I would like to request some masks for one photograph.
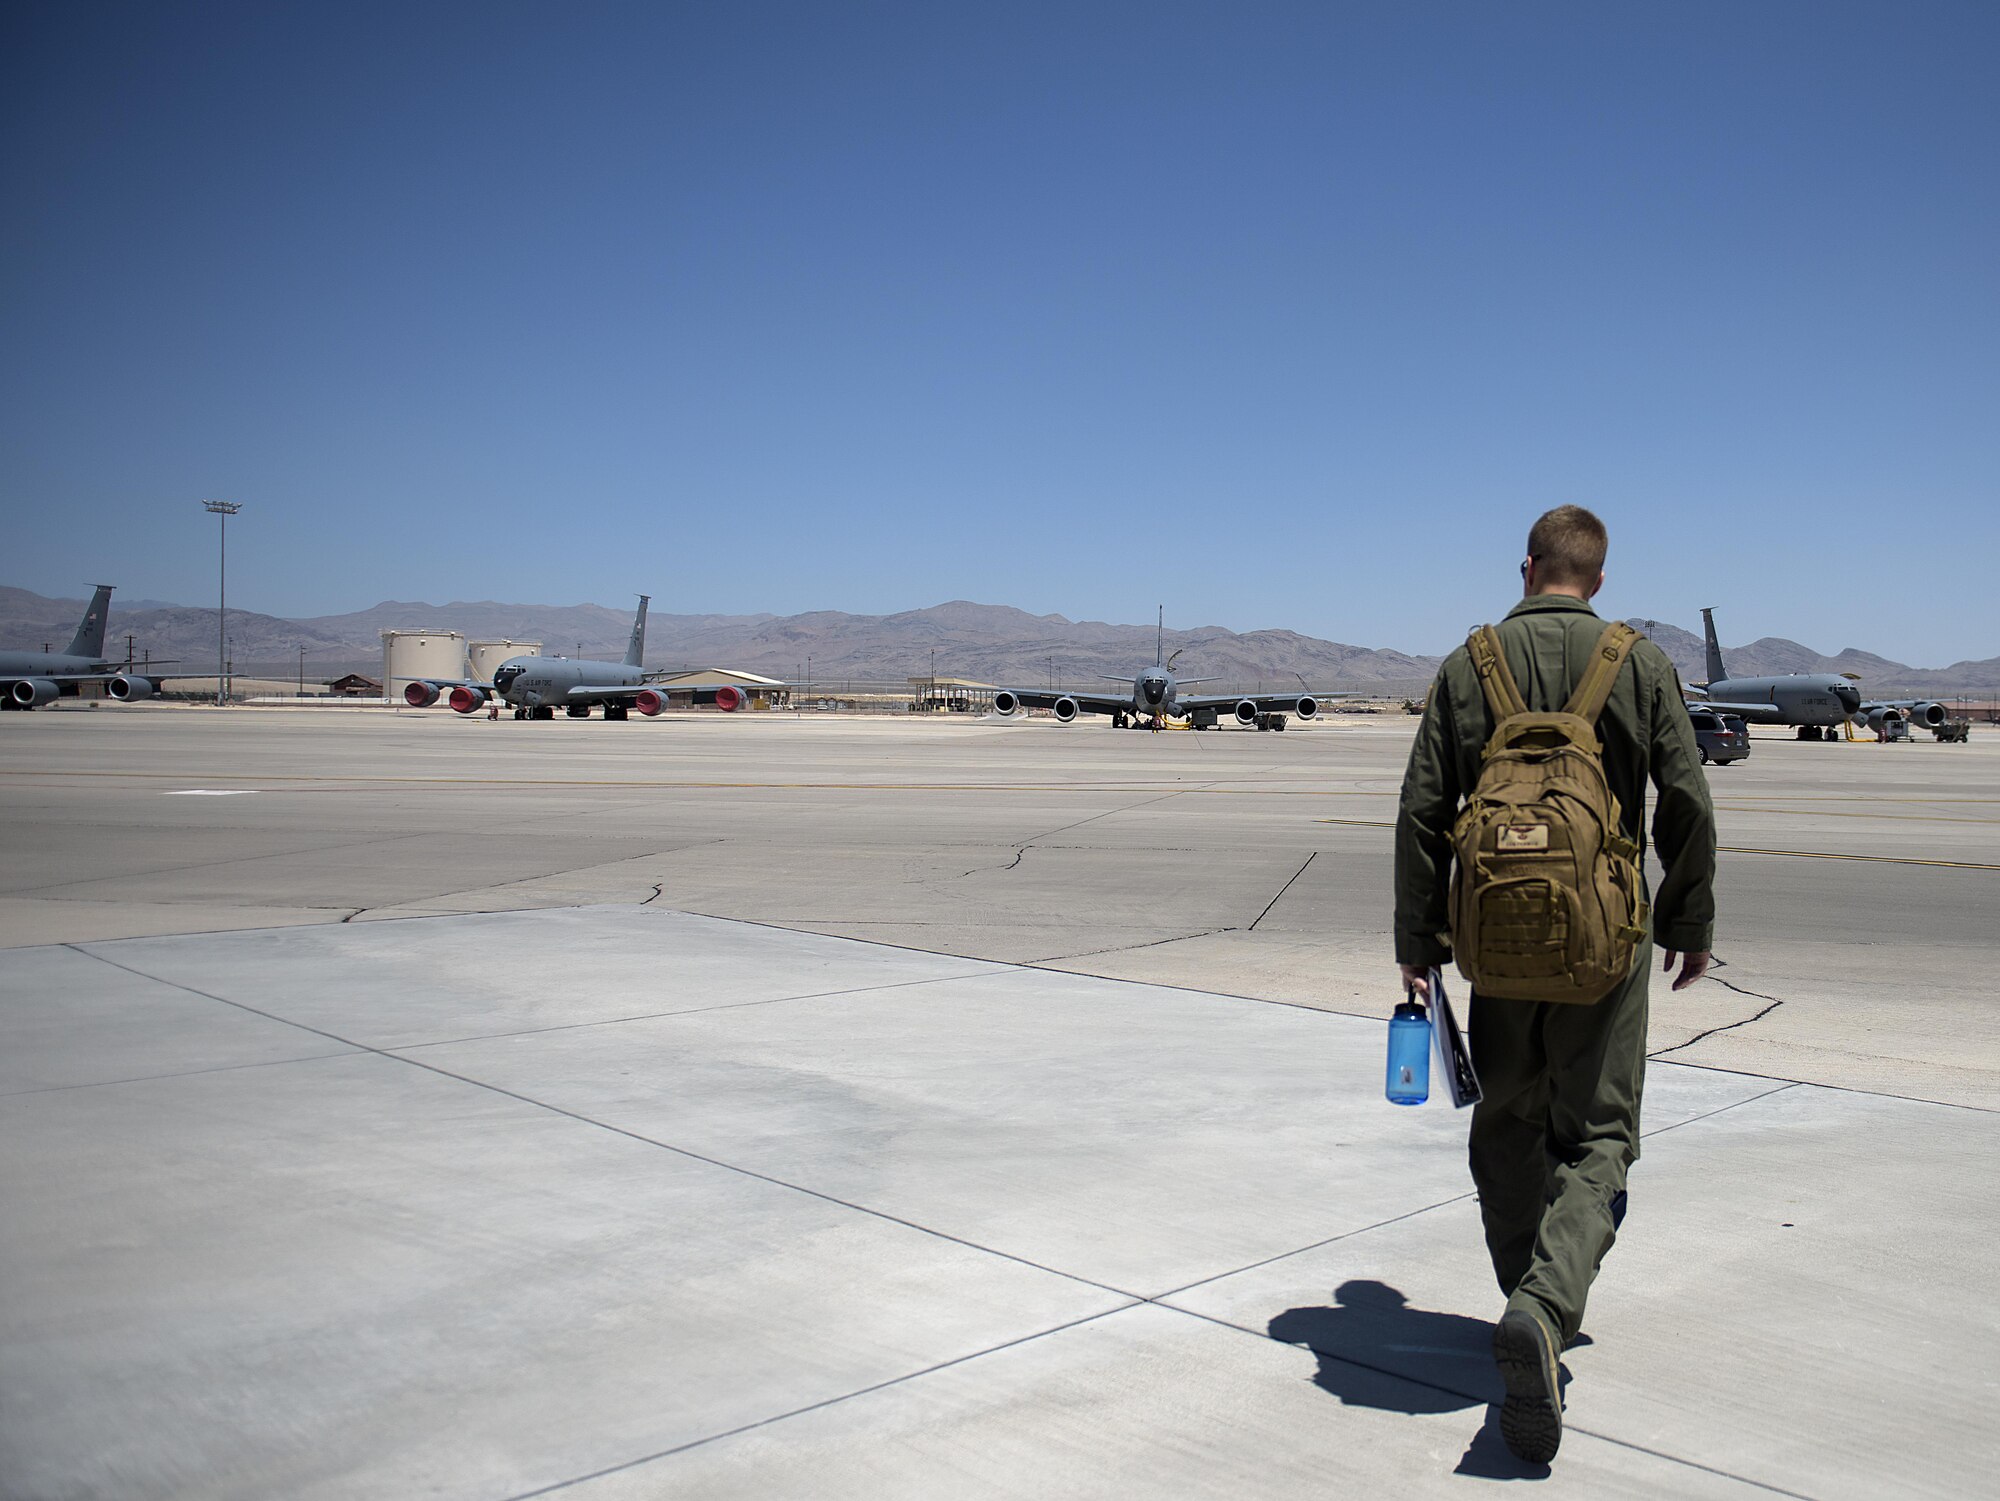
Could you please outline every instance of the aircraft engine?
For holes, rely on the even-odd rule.
[[[1020,708],[1019,699],[1013,692],[1004,689],[995,693],[993,700],[993,707],[996,713],[1007,716],[1013,715]]]
[[[404,695],[405,701],[409,706],[421,708],[430,706],[436,702],[440,695],[438,686],[427,681],[413,681],[406,685]]]
[[[1950,717],[1949,711],[1941,704],[1934,701],[1923,701],[1912,706],[1908,711],[1909,717],[1917,724],[1927,729],[1935,730]]]
[[[157,681],[145,677],[126,674],[121,674],[111,680],[108,686],[109,695],[115,700],[122,702],[138,701],[151,697],[158,691]]]
[[[1066,724],[1073,722],[1080,712],[1080,706],[1074,698],[1066,695],[1055,700],[1051,707],[1051,711],[1058,722]]]
[[[454,711],[461,714],[472,714],[485,707],[490,695],[482,688],[460,685],[452,687],[447,698],[448,705]]]
[[[668,695],[660,689],[648,687],[640,690],[634,696],[633,705],[642,714],[648,717],[655,717],[668,708]]]
[[[715,705],[718,710],[727,713],[732,713],[744,708],[749,702],[748,694],[741,687],[725,684],[717,689],[715,695]]]
[[[56,682],[46,679],[25,679],[14,683],[8,691],[13,702],[20,707],[32,709],[52,701],[59,696],[60,690]]]
[[[1892,707],[1879,707],[1869,713],[1866,721],[1869,729],[1879,735],[1883,733],[1886,726],[1903,722],[1904,718],[1902,711]]]
[[[1294,705],[1294,713],[1300,720],[1307,720],[1316,716],[1319,707],[1315,698],[1309,695],[1301,695]]]
[[[1246,698],[1238,701],[1233,710],[1234,716],[1238,723],[1245,725],[1256,724],[1260,712],[1255,701]]]

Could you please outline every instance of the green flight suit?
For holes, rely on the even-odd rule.
[[[1490,1255],[1509,1308],[1534,1312],[1567,1342],[1578,1334],[1589,1287],[1624,1215],[1626,1169],[1636,1159],[1645,1056],[1650,948],[1642,945],[1631,976],[1595,1005],[1522,1002],[1473,994],[1470,1009],[1471,1051],[1484,1096],[1471,1117],[1469,1156]],[[1640,640],[1624,665],[1598,724],[1607,781],[1620,806],[1623,833],[1643,845],[1645,783],[1658,788],[1652,832],[1665,877],[1652,902],[1652,940],[1667,951],[1706,951],[1712,947],[1715,834],[1707,783],[1676,671],[1654,642]],[[1395,839],[1395,948],[1398,963],[1441,967],[1449,961],[1448,906],[1452,825],[1494,724],[1466,649],[1459,647],[1438,672],[1413,746],[1402,789]],[[1559,594],[1525,598],[1497,628],[1509,664],[1530,711],[1559,710],[1583,672],[1606,624],[1584,601]]]

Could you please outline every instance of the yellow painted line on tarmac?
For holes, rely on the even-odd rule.
[[[1960,817],[1942,814],[1918,814],[1836,810],[1832,809],[1762,807],[1753,805],[1731,804],[1718,806],[1731,813],[1754,813],[1778,816],[1861,819],[1931,823],[1947,823],[2000,826],[2000,819]]]
[[[625,779],[554,779],[341,775],[311,775],[203,773],[208,780],[309,786],[342,785],[369,786],[563,787],[620,789],[821,790],[854,791],[1105,792],[1153,793],[1176,790],[1191,795],[1294,797],[1394,797],[1395,792],[1330,790],[1322,788],[1220,788],[1189,785],[1173,781],[1141,781],[1050,783],[961,782],[957,783],[882,782],[809,782]],[[0,770],[0,783],[9,777],[72,778],[186,781],[186,773],[91,770]]]
[[[1995,864],[1876,855],[1724,846],[1718,846],[1718,852],[1893,864],[1993,871],[2000,871],[2000,864]]]
[[[1976,870],[2000,871],[2000,864],[1875,855],[1718,845],[1718,852],[1799,858],[1823,859]],[[1351,819],[1321,818],[1316,823],[1379,828],[1394,828],[1394,822]]]
[[[1716,793],[1712,792],[1712,799],[1717,806],[1739,806],[1735,798],[1749,798],[1759,803],[1786,802],[1817,802],[1848,801],[1868,794],[1851,792],[1805,793],[1748,792]],[[1951,804],[2000,804],[2000,797],[1968,797],[1945,793],[1936,795],[1887,796],[1869,797],[1872,802],[1902,804],[1946,803]]]
[[[554,779],[341,775],[308,776],[295,775],[203,773],[207,780],[291,785],[436,786],[545,788],[779,790],[1050,792],[1147,792],[1204,790],[1171,782],[1040,784],[986,783],[777,782],[684,780]],[[187,774],[93,771],[32,771],[0,774],[0,781],[9,775],[67,779],[78,777],[186,781]]]

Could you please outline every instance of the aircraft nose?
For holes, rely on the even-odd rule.
[[[1156,678],[1147,678],[1144,682],[1143,687],[1144,695],[1149,703],[1158,703],[1163,693],[1163,684]]]

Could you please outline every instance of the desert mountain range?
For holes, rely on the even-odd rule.
[[[655,668],[728,666],[792,681],[810,660],[813,681],[900,681],[932,671],[947,675],[1015,686],[1091,682],[1100,674],[1128,676],[1154,656],[1154,627],[1032,615],[1011,607],[956,601],[878,617],[822,610],[798,615],[649,615],[647,664]],[[236,671],[291,675],[303,647],[309,672],[319,678],[351,670],[379,673],[382,630],[459,630],[472,640],[540,641],[546,653],[618,658],[630,630],[630,611],[591,604],[564,606],[390,601],[350,614],[290,619],[230,609],[228,628]],[[1276,628],[1243,633],[1204,626],[1166,631],[1166,646],[1183,674],[1219,678],[1232,687],[1304,682],[1318,691],[1353,690],[1393,695],[1422,692],[1440,658],[1327,641]],[[1789,639],[1769,638],[1723,649],[1732,675],[1839,670],[1859,674],[1864,692],[1886,696],[1987,695],[2000,690],[2000,657],[1922,670],[1850,647],[1830,657]],[[213,670],[216,623],[213,609],[113,597],[107,652],[122,658],[128,633],[137,659],[174,660],[192,674]],[[21,649],[64,648],[86,604],[0,585],[0,646]],[[1701,636],[1668,622],[1634,618],[1691,682],[1706,678]]]

